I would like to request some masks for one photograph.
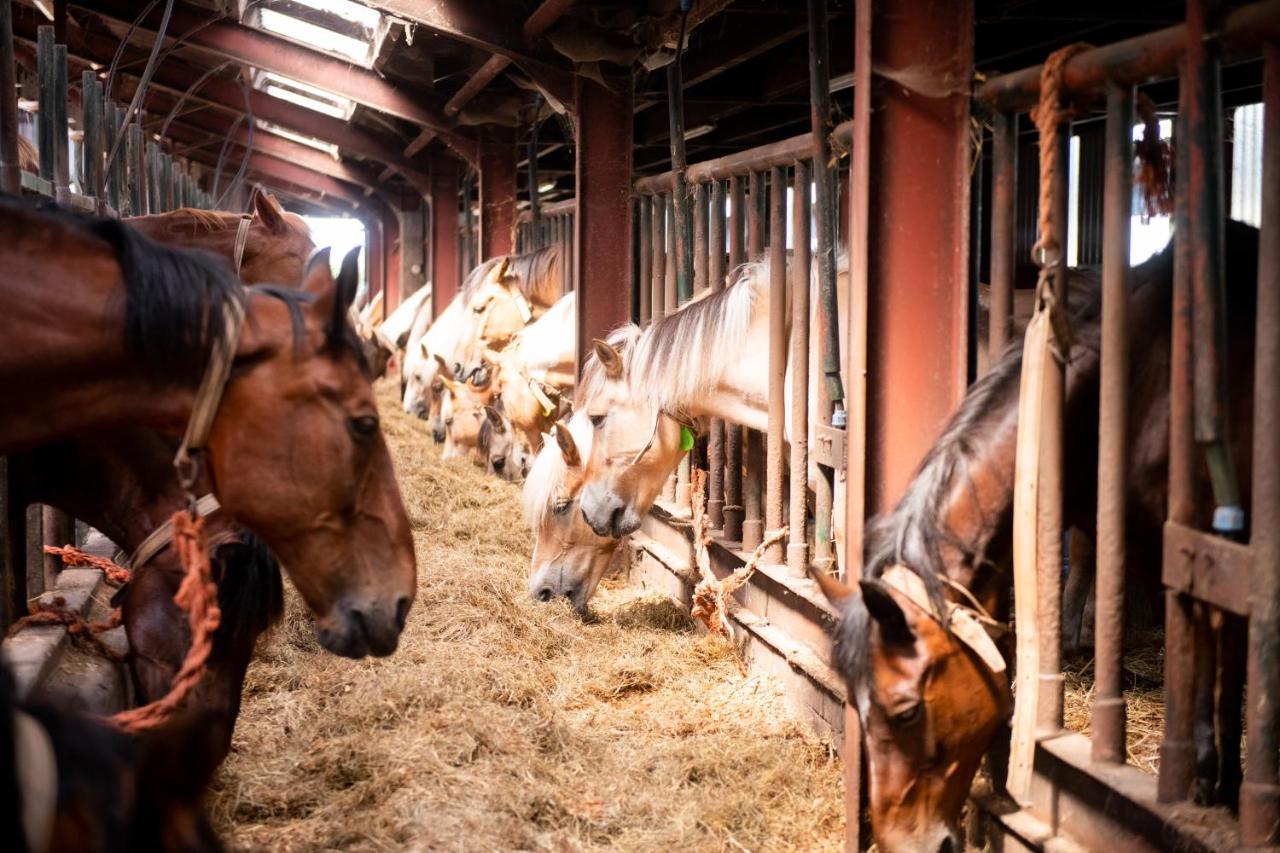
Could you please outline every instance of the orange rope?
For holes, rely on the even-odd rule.
[[[188,652],[166,695],[148,704],[121,712],[109,718],[111,722],[128,732],[136,732],[160,726],[179,708],[204,675],[213,644],[213,636],[220,622],[221,615],[217,600],[217,588],[212,575],[208,545],[204,530],[204,519],[195,517],[186,509],[173,515],[173,546],[186,572],[173,601],[187,613],[192,637]]]
[[[100,622],[87,622],[79,613],[68,610],[64,597],[58,596],[49,601],[33,600],[28,605],[29,615],[16,620],[6,633],[9,638],[29,627],[47,625],[66,625],[69,634],[85,639],[103,656],[116,662],[124,662],[128,657],[119,653],[102,641],[98,634],[118,627],[122,621],[119,608],[113,609],[107,620]]]
[[[1144,93],[1139,93],[1136,98],[1136,111],[1144,126],[1143,138],[1134,145],[1137,162],[1135,181],[1142,187],[1144,200],[1144,221],[1153,216],[1171,214],[1174,206],[1173,188],[1174,160],[1173,148],[1170,140],[1161,139],[1159,121],[1154,102]]]
[[[1042,67],[1039,106],[1030,112],[1039,132],[1039,168],[1040,172],[1038,238],[1032,250],[1033,259],[1041,268],[1056,265],[1061,248],[1058,244],[1054,218],[1053,189],[1056,178],[1059,153],[1058,127],[1073,116],[1073,110],[1062,105],[1061,98],[1062,81],[1066,62],[1080,52],[1090,49],[1089,45],[1078,43],[1061,48],[1050,55]]]
[[[117,587],[127,584],[130,579],[130,570],[120,566],[112,560],[90,554],[70,546],[61,547],[53,546],[44,546],[44,553],[59,557],[65,566],[84,567],[97,569],[103,572],[107,581]]]

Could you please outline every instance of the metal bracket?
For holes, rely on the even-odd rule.
[[[823,424],[817,424],[815,428],[814,439],[811,453],[814,460],[820,465],[838,471],[844,470],[846,466],[846,431],[842,429]]]

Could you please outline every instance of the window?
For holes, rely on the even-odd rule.
[[[262,0],[248,7],[242,18],[243,23],[280,36],[305,46],[366,67],[371,67],[389,27],[381,13],[352,0]]]
[[[255,120],[256,127],[326,153],[332,156],[335,160],[339,158],[339,150],[337,144],[327,143],[315,138],[306,136],[275,124],[259,120]]]
[[[272,72],[259,71],[254,75],[253,86],[268,94],[334,117],[345,119],[349,118],[354,110],[354,102],[349,99],[335,95],[325,90]]]
[[[1231,184],[1231,218],[1260,228],[1261,216],[1263,118],[1264,107],[1260,103],[1235,108],[1233,116],[1233,126]]]

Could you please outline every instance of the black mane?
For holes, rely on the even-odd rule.
[[[216,649],[230,643],[251,645],[257,636],[278,623],[283,613],[283,589],[279,564],[265,543],[247,531],[240,531],[239,539],[219,546],[214,553],[214,566],[220,573],[218,579],[218,596],[222,619],[214,639]]]

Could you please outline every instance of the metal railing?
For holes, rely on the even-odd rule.
[[[574,223],[576,204],[574,199],[539,205],[536,220],[531,209],[521,211],[517,219],[516,252],[527,253],[549,246],[558,246],[558,262],[560,266],[560,279],[564,293],[572,289],[575,280]]]

